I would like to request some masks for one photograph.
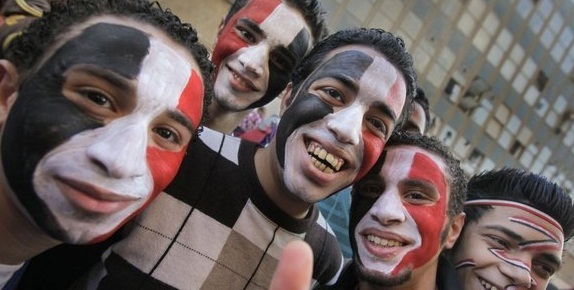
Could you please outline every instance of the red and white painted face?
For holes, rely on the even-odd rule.
[[[239,111],[244,110],[259,100],[271,101],[284,89],[289,80],[289,76],[296,63],[300,61],[312,46],[312,39],[310,29],[302,15],[297,9],[287,5],[280,0],[251,0],[241,9],[233,15],[220,32],[213,53],[212,59],[218,70],[214,86],[216,100],[221,107],[233,111]]]
[[[359,205],[353,207],[352,215],[359,221],[354,230],[354,239],[356,243],[356,251],[362,267],[379,279],[390,281],[411,271],[416,275],[418,269],[435,262],[442,249],[441,233],[447,229],[448,220],[447,215],[448,193],[447,178],[444,171],[446,167],[442,159],[418,147],[412,146],[394,146],[387,149],[383,165],[378,175],[369,175],[357,185],[353,202]]]
[[[293,101],[283,114],[276,137],[277,157],[280,163],[284,163],[284,179],[288,190],[306,203],[314,203],[349,185],[366,174],[376,161],[393,130],[404,105],[406,96],[406,85],[401,73],[384,56],[370,48],[359,45],[350,45],[333,50],[322,64],[310,74],[293,97]]]
[[[42,228],[64,242],[87,243],[100,240],[108,236],[139,211],[167,186],[175,176],[190,140],[201,119],[203,98],[203,83],[197,66],[188,52],[154,29],[140,30],[117,19],[114,23],[98,23],[85,29],[75,38],[70,39],[48,60],[37,76],[40,80],[48,76],[62,78],[62,87],[47,91],[41,99],[34,94],[24,97],[33,100],[53,100],[53,113],[61,117],[37,121],[38,126],[57,129],[43,136],[44,142],[57,144],[42,156],[33,173],[33,188],[44,211],[29,212]],[[90,56],[79,57],[74,53],[84,47],[94,50],[82,51]],[[26,196],[23,203],[35,197]],[[130,56],[122,56],[125,51],[131,52]],[[40,217],[50,220],[44,223]],[[68,64],[63,68],[59,63]]]
[[[561,227],[556,221],[541,211],[520,203],[501,200],[473,200],[465,204],[486,205],[493,205],[493,209],[485,211],[481,217],[475,222],[466,224],[463,233],[460,237],[453,255],[453,260],[461,281],[467,290],[500,289],[545,289],[549,283],[549,278],[560,268],[564,237]]]

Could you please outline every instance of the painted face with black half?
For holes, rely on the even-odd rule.
[[[157,29],[138,22],[103,15],[78,25],[64,37],[68,37],[39,67],[21,87],[4,127],[1,144],[2,163],[7,181],[13,193],[36,224],[51,236],[67,243],[90,243],[106,238],[153,199],[175,176],[193,132],[197,128],[202,114],[203,84],[197,65],[190,54]]]
[[[293,101],[285,111],[280,122],[276,139],[276,152],[279,163],[283,167],[285,184],[289,191],[305,202],[314,203],[347,186],[362,176],[373,166],[395,126],[398,117],[405,103],[406,89],[405,82],[400,72],[379,53],[365,46],[349,45],[337,49],[328,54],[324,62],[311,73],[301,85],[297,85],[292,96]]]
[[[286,4],[280,0],[251,0],[241,10],[237,11],[221,30],[213,52],[212,59],[218,70],[214,86],[215,94],[215,99],[220,106],[231,111],[242,111],[248,108],[260,107],[271,101],[284,89],[288,82],[290,74],[295,66],[312,47],[312,39],[310,29],[302,15],[297,9]]]
[[[464,232],[460,237],[453,254],[453,261],[461,282],[465,285],[465,290],[500,289],[533,289],[540,290],[547,289],[550,279],[561,266],[564,241],[564,234],[559,223],[545,213],[524,204],[502,200],[468,200],[465,206],[490,205],[492,209],[486,210],[478,220],[466,224]]]
[[[414,146],[398,146],[386,149],[382,168],[376,172],[373,171],[355,185],[351,212],[352,244],[355,254],[354,258],[363,279],[379,285],[392,286],[401,285],[411,279],[419,281],[426,269],[433,269],[442,248],[443,239],[446,234],[448,221],[447,216],[448,188],[444,162],[433,154]]]

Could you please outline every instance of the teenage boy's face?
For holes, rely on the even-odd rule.
[[[549,278],[560,268],[564,239],[562,231],[558,223],[546,214],[538,210],[522,204],[512,202],[491,200],[484,203],[494,205],[492,209],[485,212],[476,222],[468,223],[455,249],[453,260],[461,281],[467,290],[478,289],[516,289],[539,289],[545,289],[549,283]],[[481,203],[478,200],[472,202]]]
[[[216,100],[220,106],[232,111],[242,111],[261,100],[256,106],[260,106],[276,97],[285,87],[289,80],[289,76],[294,67],[312,47],[312,38],[310,29],[302,15],[298,10],[284,3],[280,0],[250,0],[243,8],[236,12],[220,31],[213,53],[212,59],[218,70],[214,87]]]
[[[62,44],[49,54],[26,82],[22,84],[4,127],[1,144],[2,163],[6,179],[15,196],[35,222],[52,237],[71,243],[86,243],[98,241],[108,236],[151,201],[174,177],[183,157],[187,145],[200,120],[202,111],[203,85],[199,70],[190,54],[155,28],[132,21],[107,16],[93,19],[76,27]]]
[[[291,97],[293,101],[285,111],[280,122],[276,139],[276,152],[278,160],[283,169],[285,183],[290,192],[294,193],[298,199],[310,203],[314,203],[347,186],[365,174],[374,164],[394,128],[405,102],[406,86],[402,75],[384,56],[370,48],[354,45],[349,45],[337,49],[328,54],[322,64],[312,72]]]
[[[351,209],[351,223],[350,227],[353,231],[352,241],[356,263],[363,280],[386,286],[398,285],[427,277],[431,273],[429,269],[435,269],[438,257],[443,248],[446,237],[450,234],[447,213],[449,194],[445,165],[442,159],[420,148],[412,146],[393,146],[385,151],[384,162],[379,172],[372,172],[356,184]]]

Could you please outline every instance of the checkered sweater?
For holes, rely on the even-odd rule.
[[[268,289],[282,250],[289,241],[303,239],[311,245],[314,253],[314,281],[323,284],[333,284],[342,269],[343,259],[336,238],[317,208],[313,206],[306,219],[295,219],[278,208],[267,196],[258,180],[253,162],[256,145],[205,128],[200,139],[191,146],[176,179],[136,221],[128,237],[113,246],[111,252],[105,260],[104,267],[91,276],[92,289],[202,289]],[[94,276],[103,277],[100,281],[93,280]]]

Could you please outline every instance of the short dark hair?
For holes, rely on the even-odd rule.
[[[325,12],[322,8],[318,0],[283,0],[284,2],[300,11],[310,28],[312,35],[314,44],[324,38],[328,33],[327,25],[325,21]],[[224,20],[224,24],[228,23],[234,14],[247,5],[248,1],[254,1],[252,0],[235,0],[231,6]]]
[[[503,200],[517,202],[532,207],[545,213],[551,217],[559,223],[564,231],[565,241],[568,241],[574,234],[574,204],[572,198],[567,194],[556,184],[550,181],[544,176],[516,168],[504,167],[501,169],[482,172],[470,178],[468,185],[468,195],[467,200],[488,199]],[[493,208],[487,205],[469,205],[465,206],[466,218],[467,223],[477,222],[485,212]]]
[[[417,76],[414,69],[412,57],[405,47],[404,41],[400,37],[381,29],[375,28],[359,28],[353,29],[340,30],[328,36],[317,44],[295,69],[291,78],[294,87],[293,91],[297,91],[298,86],[321,64],[327,54],[337,48],[347,45],[364,45],[371,48],[379,52],[401,72],[405,80],[407,93],[405,104],[410,104],[416,92],[416,86]],[[410,106],[404,105],[397,127],[404,122],[407,116]]]
[[[44,13],[42,17],[32,22],[22,35],[13,40],[5,52],[5,58],[14,64],[23,78],[29,73],[47,51],[57,42],[59,35],[67,32],[76,24],[83,22],[92,17],[103,15],[115,15],[123,17],[129,17],[135,20],[150,24],[161,30],[188,50],[192,55],[200,68],[204,84],[204,118],[213,94],[213,65],[209,59],[209,54],[205,46],[198,42],[197,32],[190,24],[181,22],[179,18],[168,10],[163,10],[156,1],[151,3],[146,0],[67,0],[60,2],[52,2],[51,11]]]

